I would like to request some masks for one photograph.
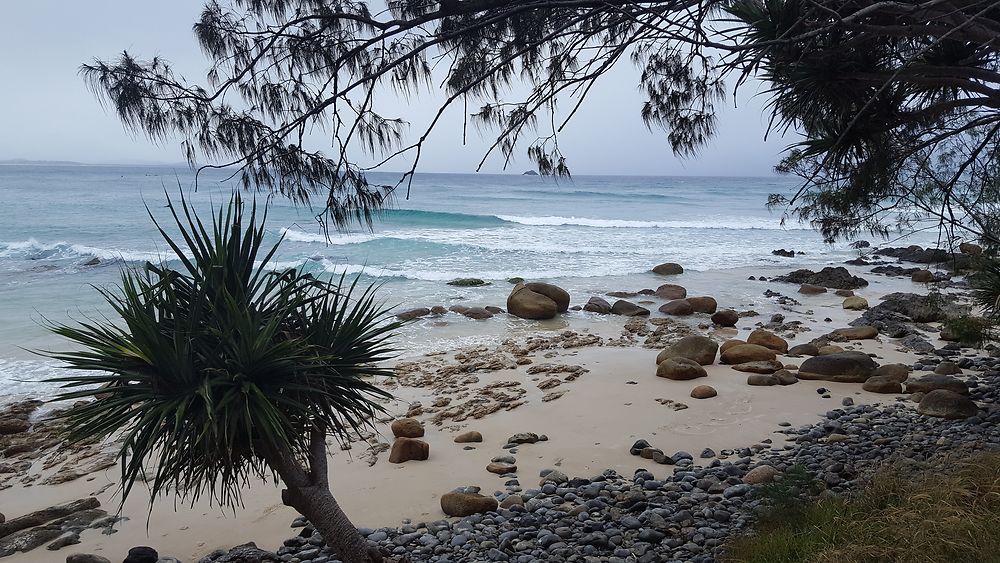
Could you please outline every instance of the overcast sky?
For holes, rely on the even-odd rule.
[[[101,107],[76,73],[80,65],[96,57],[109,58],[124,50],[145,58],[156,55],[166,58],[189,78],[202,83],[207,65],[190,30],[202,7],[202,0],[101,0],[93,3],[77,0],[51,0],[42,6],[29,2],[4,2],[0,10],[0,73],[4,83],[0,91],[0,160],[16,158],[39,160],[69,160],[93,163],[176,163],[183,160],[177,142],[158,146],[124,131],[115,115]],[[720,134],[697,158],[680,160],[671,155],[664,132],[649,132],[639,118],[641,101],[633,68],[620,68],[593,92],[559,142],[575,174],[723,175],[770,175],[787,140],[777,139],[764,140],[766,120],[761,111],[762,99],[742,91],[737,109],[730,98],[720,118]],[[461,145],[461,108],[455,108],[430,139],[419,170],[431,172],[474,172],[487,145],[472,132],[467,145]],[[437,97],[427,96],[408,104],[406,116],[417,132],[430,117]],[[519,172],[533,167],[520,149],[518,158],[508,171]],[[495,157],[482,168],[486,172],[500,172],[503,164]]]

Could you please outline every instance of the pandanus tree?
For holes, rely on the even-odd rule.
[[[72,406],[58,415],[66,424],[69,441],[113,438],[120,446],[122,503],[138,481],[148,482],[153,498],[169,493],[193,501],[205,496],[225,507],[239,505],[241,487],[251,478],[281,478],[283,502],[305,516],[345,563],[379,561],[333,496],[328,482],[327,439],[344,442],[373,423],[389,394],[376,385],[376,378],[393,375],[382,363],[394,355],[391,336],[399,324],[387,318],[387,309],[376,299],[375,288],[324,280],[295,269],[275,270],[270,263],[280,244],[264,245],[266,212],[258,217],[255,204],[248,207],[237,194],[206,226],[186,202],[168,205],[180,236],[175,239],[153,219],[174,256],[170,262],[123,270],[119,288],[101,290],[114,314],[103,319],[70,325],[55,324],[50,328],[81,348],[75,351],[49,354],[73,371],[52,380],[64,388],[55,401],[73,401]]]

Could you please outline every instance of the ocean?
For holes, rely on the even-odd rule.
[[[285,238],[274,267],[300,267],[316,274],[362,276],[363,282],[381,282],[383,299],[401,309],[437,305],[504,305],[512,277],[555,283],[570,291],[575,305],[608,291],[653,288],[666,280],[649,272],[652,266],[664,262],[680,262],[687,271],[670,282],[685,284],[691,294],[715,295],[722,306],[753,308],[766,312],[774,304],[761,296],[762,287],[736,282],[760,271],[772,272],[841,262],[857,254],[845,244],[827,245],[810,227],[793,222],[781,225],[781,210],[769,211],[765,205],[769,193],[792,194],[797,184],[790,178],[588,176],[557,180],[534,175],[417,174],[409,199],[402,199],[375,223],[373,232],[361,227],[324,236],[315,219],[317,210],[272,198],[267,222],[269,242]],[[94,287],[110,287],[118,281],[121,268],[164,259],[170,253],[156,233],[146,209],[167,225],[170,221],[165,199],[183,190],[201,211],[227,202],[234,185],[221,170],[203,174],[194,193],[194,174],[184,167],[0,165],[0,398],[52,392],[41,380],[59,369],[32,351],[65,349],[65,345],[45,329],[42,322],[82,320],[108,311]],[[481,322],[451,314],[417,322],[404,328],[398,343],[408,354],[487,341],[539,328],[559,329],[566,321],[540,323],[500,316]],[[470,289],[448,286],[448,280],[475,276],[491,283]],[[789,259],[770,254],[779,247],[804,253]],[[393,183],[398,175],[375,173],[372,181]],[[597,322],[610,322],[578,311],[569,317]]]

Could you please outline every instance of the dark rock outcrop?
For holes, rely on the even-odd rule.
[[[798,284],[807,284],[836,289],[856,289],[867,286],[868,282],[862,278],[852,275],[845,267],[826,267],[817,272],[807,269],[801,269],[782,276],[775,277],[774,281]]]

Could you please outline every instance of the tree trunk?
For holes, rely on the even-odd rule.
[[[382,563],[382,558],[376,549],[369,549],[367,543],[331,493],[328,480],[325,434],[324,430],[314,430],[311,435],[308,470],[304,468],[291,452],[270,452],[267,456],[267,463],[276,470],[287,488],[282,491],[282,502],[305,516],[322,537],[326,544],[335,550],[338,558],[344,563]]]

